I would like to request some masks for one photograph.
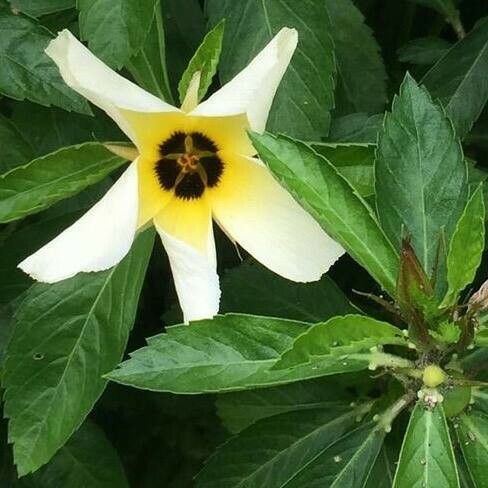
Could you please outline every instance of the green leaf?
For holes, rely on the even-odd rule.
[[[120,68],[126,64],[132,56],[136,54],[142,47],[150,29],[159,0],[139,0],[135,2],[131,0],[77,0],[77,7],[79,11],[79,21],[81,38],[87,41],[90,48],[98,57],[111,67]]]
[[[112,269],[99,273],[81,274],[53,285],[37,283],[29,291],[16,312],[14,334],[8,347],[3,381],[5,408],[5,416],[9,418],[9,441],[14,444],[14,458],[20,476],[36,470],[48,461],[80,425],[104,389],[107,381],[101,376],[112,369],[120,360],[126,346],[129,332],[134,322],[138,300],[153,242],[153,231],[140,235],[127,257]]]
[[[75,7],[76,0],[7,0],[10,2],[11,8],[15,9],[28,15],[33,17],[37,17],[68,9]]]
[[[189,326],[180,325],[167,328],[165,333],[147,339],[148,345],[132,353],[130,359],[122,363],[118,368],[106,376],[113,381],[143,389],[191,394],[199,393],[241,390],[261,386],[271,386],[328,375],[364,369],[368,366],[368,359],[348,360],[346,365],[340,358],[329,358],[316,368],[300,367],[289,370],[275,371],[270,370],[282,353],[292,345],[294,339],[302,333],[307,324],[289,320],[237,314],[227,314],[213,319],[195,322]]]
[[[282,132],[297,137],[318,140],[328,133],[330,122],[330,112],[334,106],[335,64],[333,43],[330,36],[331,25],[324,2],[318,2],[314,0],[269,0],[265,2],[261,0],[209,0],[205,3],[212,26],[225,17],[226,23],[223,47],[219,71],[222,82],[227,82],[247,65],[251,60],[272,38],[284,26],[298,29],[300,42],[277,92],[268,121],[268,129],[274,132]]]
[[[179,81],[189,62],[203,39],[206,32],[207,20],[204,16],[199,0],[185,0],[185,8],[182,8],[181,0],[163,0],[163,11],[165,36],[167,43],[167,51],[166,49],[168,74],[171,82],[171,86],[176,92]]]
[[[344,143],[355,143],[376,144],[378,133],[381,127],[384,116],[381,114],[370,115],[363,113],[355,113],[341,117],[333,118],[328,139],[333,143],[341,142]]]
[[[386,72],[380,54],[380,48],[376,41],[370,28],[365,24],[363,15],[351,0],[326,0],[325,4],[331,21],[331,34],[334,42],[337,65],[336,114],[348,114],[352,112],[361,112],[374,113],[383,111],[387,98],[386,87]]]
[[[450,488],[459,487],[459,482],[452,444],[442,406],[438,405],[432,410],[427,409],[419,402],[412,412],[403,443],[393,485],[393,488],[421,488],[434,486]]]
[[[455,127],[459,137],[464,137],[478,118],[488,99],[488,78],[486,74],[488,70],[488,17],[484,17],[463,39],[458,42],[437,62],[423,78],[422,81],[435,99],[440,99]]]
[[[53,458],[50,463],[32,475],[27,477],[24,482],[29,486],[35,487],[98,488],[129,488],[123,467],[117,453],[101,429],[91,422],[87,421],[80,428],[58,452]]]
[[[354,188],[362,197],[366,197],[374,195],[374,158],[375,146],[371,144],[364,144],[344,143],[340,144],[334,143],[311,143],[312,148],[327,159],[334,165],[341,175],[345,177]]]
[[[285,352],[273,368],[279,370],[294,367],[299,365],[319,363],[329,357],[342,356],[367,350],[374,346],[392,344],[405,345],[405,339],[401,330],[387,323],[362,315],[347,315],[343,317],[333,317],[326,322],[313,325],[309,328],[294,341],[292,347]]]
[[[196,488],[208,488],[217,486],[221,488],[242,487],[291,488],[316,487],[346,488],[362,486],[381,447],[384,433],[374,429],[376,423],[366,423],[358,427],[356,423],[357,409],[346,408],[316,409],[305,412],[293,412],[267,418],[248,428],[224,444],[209,460],[197,477]]]
[[[431,65],[438,61],[449,49],[452,45],[447,41],[438,37],[426,37],[422,38],[414,39],[404,45],[397,51],[399,60],[405,63],[410,63],[420,65]]]
[[[21,15],[14,15],[5,10],[0,8],[0,64],[2,68],[0,72],[0,94],[19,100],[27,99],[45,106],[55,105],[68,110],[86,114],[92,114],[87,102],[64,83],[55,64],[44,52],[51,39],[51,35],[49,31],[38,24]]]
[[[95,117],[72,113],[52,107],[44,107],[40,105],[28,102],[12,102],[12,121],[25,140],[29,142],[33,149],[34,153],[33,157],[42,156],[68,146],[87,142],[110,141],[123,141],[126,137],[113,121],[102,111],[94,108]]]
[[[258,315],[264,315],[311,322],[323,321],[333,316],[357,311],[351,304],[344,294],[328,276],[323,276],[321,280],[311,283],[296,283],[282,278],[261,265],[254,263],[245,262],[241,265],[226,272],[222,281],[223,292],[220,309],[224,312],[239,312]]]
[[[408,74],[400,88],[400,93],[393,101],[392,112],[386,115],[383,128],[379,136],[375,169],[376,200],[379,217],[384,231],[400,250],[402,237],[409,236],[417,257],[426,273],[430,275],[438,256],[442,237],[449,240],[468,197],[467,171],[460,144],[455,135],[451,124],[441,109],[433,103],[427,91],[420,87]]]
[[[344,374],[337,380],[331,377],[290,384],[277,387],[223,394],[218,396],[216,403],[219,415],[225,427],[232,433],[237,433],[264,418],[293,411],[303,411],[305,416],[309,410],[320,408],[327,409],[334,409],[340,404],[349,403],[353,398],[351,394],[345,390],[348,382],[344,383]]]
[[[123,164],[124,160],[110,152],[101,143],[86,143],[81,145],[68,147],[34,160],[23,166],[17,167],[0,178],[0,222],[9,222],[39,211],[62,199],[66,198],[99,181],[106,177],[109,173]]]
[[[485,206],[483,194],[483,188],[480,184],[468,202],[458,222],[451,239],[447,259],[447,269],[448,291],[442,302],[442,306],[449,306],[454,304],[460,292],[473,281],[477,270],[481,262],[485,241]]]
[[[190,83],[193,76],[197,71],[201,73],[198,97],[199,102],[205,96],[214,76],[216,72],[222,48],[222,43],[224,31],[225,20],[222,20],[211,30],[207,34],[199,47],[190,61],[179,83],[178,88],[180,102],[183,103]]]
[[[127,63],[127,67],[139,86],[169,103],[173,103],[173,98],[167,72],[165,31],[164,27],[161,7],[159,1],[155,8],[155,14],[148,34],[141,49]]]
[[[396,467],[397,453],[385,442],[378,455],[376,461],[369,474],[367,481],[363,488],[391,488],[393,483],[395,469]]]
[[[0,146],[2,149],[0,156],[0,175],[8,171],[13,168],[29,161],[34,158],[34,150],[29,142],[22,135],[12,121],[0,114]]]
[[[476,488],[484,488],[488,487],[488,479],[486,475],[486,469],[488,461],[488,416],[484,413],[478,410],[474,410],[467,414],[462,414],[456,421],[455,430],[458,440],[467,468],[467,470],[473,483]]]
[[[260,135],[252,134],[251,138],[258,153],[278,179],[290,192],[294,197],[317,221],[328,234],[342,245],[358,263],[365,267],[381,286],[390,294],[394,294],[398,269],[398,258],[392,246],[381,229],[372,211],[365,201],[359,196],[331,163],[303,143],[282,136],[276,137],[269,134]]]

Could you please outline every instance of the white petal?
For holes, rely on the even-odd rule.
[[[53,240],[20,263],[18,267],[38,281],[53,283],[71,277],[80,272],[100,271],[110,268],[119,262],[128,252],[134,239],[137,228],[138,206],[138,186],[137,161],[134,161],[127,169],[102,199],[77,221]]]
[[[296,29],[283,28],[257,56],[252,60],[248,66],[214,94],[196,108],[191,114],[206,116],[222,116],[246,113],[252,130],[260,132],[264,130],[273,99],[279,84],[288,66],[297,45],[298,35]]]
[[[219,279],[216,269],[216,256],[210,209],[206,201],[183,201],[175,199],[153,220],[169,258],[176,289],[183,314],[185,323],[196,320],[210,318],[218,313],[220,297]]]
[[[344,252],[343,248],[326,234],[312,217],[299,206],[291,196],[275,181],[266,167],[250,158],[226,154],[222,156],[226,165],[222,179],[218,187],[210,192],[213,212],[216,218],[229,235],[265,266],[283,277],[300,282],[317,281]]]
[[[121,109],[139,112],[161,112],[178,111],[178,109],[168,104],[119,75],[106,65],[94,55],[65,28],[49,45],[44,52],[56,63],[66,84],[100,108],[108,113],[127,135],[133,140],[130,125],[122,113]]]

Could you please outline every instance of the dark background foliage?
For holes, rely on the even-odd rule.
[[[375,142],[385,109],[389,106],[407,71],[419,80],[458,38],[460,25],[449,23],[439,11],[428,6],[437,2],[400,0],[354,0],[380,47],[379,57],[374,49],[360,54],[369,57],[366,74],[363,64],[339,65],[340,80],[336,88],[335,105],[325,98],[311,110],[312,128],[302,125],[292,134],[304,140]],[[214,395],[187,396],[143,391],[110,383],[89,416],[87,431],[69,441],[75,450],[84,440],[82,435],[105,436],[118,453],[130,485],[137,488],[155,487],[182,488],[193,485],[192,479],[201,469],[204,462],[229,435],[218,415]],[[222,312],[235,311],[307,320],[323,320],[334,314],[333,305],[339,313],[352,308],[346,297],[377,318],[385,317],[385,312],[352,290],[379,291],[376,282],[351,258],[345,255],[319,285],[295,285],[270,275],[241,250],[243,263],[233,246],[219,230],[215,228],[223,293]],[[105,116],[96,111],[97,118],[15,99],[5,92],[0,102],[0,169],[2,173],[15,166],[68,145],[94,140],[121,140],[122,136]],[[30,284],[29,279],[13,267],[21,258],[57,234],[58,230],[74,220],[99,197],[117,175],[117,171],[84,191],[23,220],[0,226],[0,346],[3,350],[8,337],[10,312]],[[177,101],[179,79],[209,28],[217,23],[229,1],[163,0],[162,5],[170,94]],[[135,322],[126,351],[133,351],[145,345],[145,338],[159,333],[168,325],[178,323],[181,318],[167,258],[157,238],[143,285]],[[0,486],[51,488],[77,486],[50,484],[57,464],[65,462],[62,451],[45,469],[17,481],[10,448],[7,444],[6,424],[0,428]],[[70,0],[64,0],[65,7],[44,14],[36,10],[36,0],[12,0],[11,5],[35,18],[52,33],[68,25],[75,33],[78,29],[78,12]],[[465,154],[479,169],[488,171],[488,113],[486,107],[464,141]],[[333,13],[329,28],[337,48],[356,50],[352,37],[365,35],[348,29],[348,3],[331,0],[314,0],[318,4],[325,2]],[[488,12],[487,0],[465,0],[458,3],[462,29],[468,33]],[[288,132],[293,131],[294,115],[286,112],[286,94],[277,97],[269,128]],[[233,57],[224,39],[220,79],[225,82],[246,60]],[[347,399],[363,394],[354,382],[345,378],[336,387],[341,397]],[[307,301],[316,294],[329,297],[330,302],[326,310],[309,307]],[[259,35],[260,27],[250,19],[243,27],[250,38]],[[488,258],[485,254],[474,288],[488,275]],[[391,435],[387,448],[396,451],[400,440]],[[366,376],[361,385],[374,397],[375,392]],[[281,294],[297,306],[287,308],[286,300],[276,301]],[[83,113],[80,99],[69,99]],[[124,73],[130,77],[131,65],[125,64]],[[216,76],[210,90],[217,88],[220,83]],[[6,41],[0,25],[0,45]],[[358,96],[347,96],[351,89]],[[18,145],[1,141],[18,141]],[[256,285],[266,283],[261,289]]]

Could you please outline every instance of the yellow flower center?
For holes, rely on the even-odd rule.
[[[200,198],[207,187],[212,188],[218,185],[224,169],[224,164],[218,154],[218,147],[211,139],[199,132],[186,133],[181,131],[177,131],[159,145],[159,158],[156,162],[154,169],[155,175],[162,189],[169,191],[173,190],[176,197],[186,200],[190,200]]]

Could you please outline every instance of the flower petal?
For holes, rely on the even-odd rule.
[[[57,65],[66,84],[100,108],[108,113],[126,134],[133,140],[131,128],[121,109],[143,112],[164,112],[179,111],[178,109],[164,102],[116,73],[94,55],[65,28],[48,46],[45,52]]]
[[[119,262],[128,252],[134,239],[137,228],[138,206],[138,192],[137,159],[127,169],[102,199],[77,221],[54,239],[18,265],[22,270],[38,281],[53,283],[71,277],[80,272],[100,271],[110,268]]]
[[[183,313],[185,322],[212,317],[218,313],[220,297],[219,279],[216,270],[216,256],[210,209],[209,205],[205,198],[194,200],[183,200],[174,198],[154,220],[155,225],[168,255],[179,300]]]
[[[260,132],[264,130],[269,112],[275,93],[288,66],[297,45],[298,35],[296,29],[283,28],[253,60],[250,64],[219,90],[196,108],[191,114],[206,116],[225,116],[246,113],[252,130]]]
[[[209,192],[213,212],[216,219],[229,235],[265,266],[283,277],[300,282],[317,281],[344,252],[341,246],[329,237],[312,217],[275,181],[266,167],[253,159],[226,153],[223,157],[225,164],[224,174],[221,181],[217,187]]]

